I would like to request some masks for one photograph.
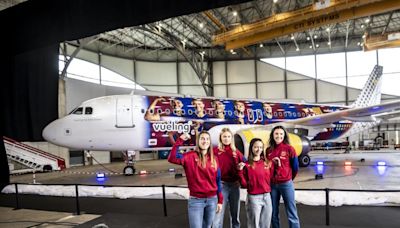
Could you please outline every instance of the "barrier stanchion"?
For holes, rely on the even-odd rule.
[[[329,226],[330,224],[330,218],[329,203],[329,188],[325,188],[325,198],[326,202],[325,206],[326,218],[326,226]]]
[[[16,207],[13,209],[16,210],[20,209],[19,202],[19,196],[18,189],[18,185],[19,184],[15,183],[15,189],[16,203]]]
[[[166,199],[165,190],[165,186],[163,183],[162,187],[163,197],[163,204],[164,212],[164,216],[167,217],[167,212]]]
[[[80,215],[80,211],[79,198],[78,186],[79,185],[75,184],[76,200],[76,215]]]

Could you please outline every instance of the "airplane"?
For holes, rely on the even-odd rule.
[[[381,79],[383,67],[376,65],[359,96],[351,106],[326,105],[289,102],[270,102],[258,99],[230,99],[210,97],[201,97],[166,95],[154,95],[138,94],[105,96],[85,101],[69,114],[48,124],[43,131],[44,139],[56,145],[75,149],[105,151],[124,151],[169,150],[179,135],[185,133],[193,135],[203,130],[207,130],[210,134],[214,145],[218,143],[219,134],[222,128],[229,127],[234,134],[234,138],[237,148],[247,156],[249,143],[253,137],[259,137],[266,143],[272,128],[277,125],[283,125],[288,130],[291,143],[299,157],[299,166],[308,166],[310,162],[309,152],[311,148],[311,141],[332,141],[360,132],[379,124],[380,119],[387,114],[400,110],[400,100],[387,103],[380,104],[381,92]],[[133,165],[127,165],[124,169],[124,175],[132,175],[135,171]],[[184,144],[183,150],[193,148],[195,144],[195,137]]]

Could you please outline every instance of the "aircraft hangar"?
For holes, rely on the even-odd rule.
[[[320,104],[328,111],[330,106],[350,106],[356,103],[368,86],[378,86],[381,103],[396,102],[400,97],[398,88],[400,69],[398,62],[400,54],[400,3],[395,0],[293,0],[217,1],[203,1],[195,4],[190,1],[140,3],[78,0],[60,1],[13,0],[0,2],[0,21],[8,35],[1,38],[2,43],[7,44],[0,65],[4,70],[2,89],[3,93],[2,134],[5,138],[5,148],[1,148],[1,188],[11,182],[8,168],[20,167],[6,152],[8,143],[16,142],[52,154],[65,161],[65,168],[93,165],[92,159],[103,165],[115,162],[121,162],[123,150],[100,152],[96,150],[70,149],[43,141],[42,131],[50,122],[74,112],[84,101],[104,96],[135,94],[153,96],[224,99],[275,103],[304,104]],[[377,121],[369,129],[337,140],[310,142],[313,148],[320,151],[343,152],[348,149],[356,151],[375,150],[377,154],[396,150],[400,145],[398,107],[370,118],[361,119],[349,118],[345,121]],[[163,154],[155,150],[138,151],[137,160],[151,160],[160,158]],[[374,70],[376,65],[382,66],[384,70],[378,73],[382,84],[368,80],[371,75],[378,74]],[[324,132],[334,131],[340,124],[325,124],[322,128]],[[307,111],[317,114],[313,108],[303,112],[293,113],[299,117],[308,117]],[[276,116],[285,119],[287,114],[275,110]]]

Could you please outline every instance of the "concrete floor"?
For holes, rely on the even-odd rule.
[[[73,215],[67,212],[55,212],[51,211],[35,210],[25,209],[15,210],[9,207],[0,207],[0,227],[5,228],[39,227],[43,227],[52,228],[52,227],[63,228],[76,226],[82,224],[100,217],[100,215],[87,214],[77,215]]]
[[[69,227],[73,226],[88,227],[104,222],[110,225],[130,227],[132,225],[152,227],[163,227],[168,224],[172,227],[183,226],[187,224],[185,201],[177,201],[173,203],[168,203],[170,212],[179,214],[163,218],[159,201],[132,199],[125,200],[88,198],[81,199],[83,210],[88,212],[78,216],[72,215],[74,198],[35,196],[26,195],[22,196],[23,208],[39,209],[35,210],[23,209],[13,211],[14,200],[12,195],[0,195],[4,201],[0,210],[0,227]],[[382,151],[360,152],[356,151],[346,154],[341,151],[313,151],[311,155],[312,163],[309,167],[301,168],[295,182],[295,188],[313,189],[318,188],[351,189],[375,189],[396,190],[400,189],[400,152],[392,151]],[[169,168],[175,168],[178,173],[183,173],[182,167],[171,164],[164,160],[154,160],[136,162],[137,171],[146,170],[149,174],[144,175],[124,176],[120,174],[126,164],[120,162],[111,164],[75,167],[59,172],[16,175],[11,177],[11,182],[26,183],[35,183],[84,184],[133,185],[186,185],[186,178],[175,178],[175,172],[169,172]],[[398,227],[394,224],[387,224],[387,221],[392,221],[398,211],[397,207],[347,207],[332,208],[333,213],[336,209],[338,214],[331,214],[333,227],[378,227]],[[299,214],[304,227],[324,227],[324,218],[323,207],[307,206],[299,204]],[[354,223],[354,219],[344,219],[346,214],[353,214],[360,211],[358,217],[364,215],[365,224]],[[324,178],[320,180],[315,180],[315,175],[319,167],[315,165],[316,161],[325,161],[323,172]],[[107,177],[104,182],[96,182],[95,172],[106,172]],[[376,168],[377,161],[386,161],[388,165],[383,171]],[[344,167],[344,161],[352,161],[352,166]],[[54,207],[58,208],[59,212],[45,211]],[[66,205],[70,207],[64,210],[60,210],[60,205]],[[375,210],[380,208],[379,211],[388,210],[381,215]],[[156,207],[158,212],[154,215],[150,215]],[[109,212],[123,214],[109,216]],[[242,215],[242,221],[246,221],[244,211]],[[382,216],[387,216],[386,221],[381,221]],[[154,221],[158,223],[150,225],[149,221]],[[115,207],[110,210],[106,205]],[[98,211],[101,207],[106,211]],[[149,206],[149,210],[143,210]],[[128,207],[135,204],[133,208]],[[126,209],[120,212],[121,208]],[[94,209],[89,209],[90,205]],[[37,201],[43,202],[38,204]]]
[[[295,187],[307,189],[312,188],[350,189],[385,190],[400,190],[400,152],[392,151],[353,151],[347,154],[342,151],[315,151],[311,153],[311,164],[309,167],[301,168],[298,175],[295,180]],[[175,178],[175,172],[169,172],[170,167],[176,169],[177,174],[183,172],[182,167],[168,163],[166,160],[152,160],[150,161],[140,161],[135,164],[138,173],[141,170],[145,170],[149,173],[145,175],[124,176],[121,173],[125,165],[123,162],[99,165],[74,167],[61,172],[41,173],[35,173],[35,182],[45,184],[49,183],[70,184],[96,184],[119,185],[187,185],[186,178]],[[23,175],[16,175],[11,177],[11,182],[26,183],[34,183],[33,174],[25,174]],[[95,172],[105,172],[107,176],[104,182],[98,182],[95,177]],[[389,166],[377,169],[376,163],[379,161],[385,161]],[[324,161],[326,165],[321,169],[315,165],[316,161]],[[323,179],[316,180],[315,175],[317,171],[323,172]],[[344,166],[344,161],[351,161],[353,166]],[[361,163],[361,159],[366,160]]]

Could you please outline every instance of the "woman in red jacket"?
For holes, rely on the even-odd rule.
[[[211,139],[209,133],[205,131],[203,131],[198,134],[196,142],[196,149],[183,154],[179,153],[178,154],[179,146],[183,145],[183,142],[191,138],[189,134],[184,134],[180,136],[174,145],[168,158],[168,161],[175,164],[182,165],[184,168],[190,192],[190,196],[188,202],[188,209],[189,223],[191,228],[198,228],[211,227],[215,214],[221,210],[223,198],[221,191],[221,186],[220,171],[217,160],[214,156],[211,145]]]
[[[249,149],[248,162],[244,163],[243,162],[238,165],[241,186],[247,189],[248,194],[246,203],[247,219],[247,227],[252,228],[269,228],[271,223],[272,209],[271,198],[270,194],[271,190],[270,182],[274,172],[274,162],[265,159],[264,145],[261,139],[255,138],[250,141]],[[277,159],[279,166],[279,159]]]
[[[217,147],[214,147],[214,154],[218,159],[221,171],[222,187],[222,192],[224,200],[222,206],[221,212],[216,215],[213,222],[213,228],[222,228],[226,206],[229,205],[230,215],[230,228],[239,228],[240,226],[239,214],[240,210],[240,186],[238,173],[237,168],[238,163],[243,161],[243,155],[235,146],[234,141],[233,134],[229,128],[223,128],[220,133],[219,138],[219,143]]]
[[[272,228],[280,228],[279,213],[280,198],[282,197],[284,202],[290,228],[300,228],[300,224],[296,207],[294,186],[292,181],[295,177],[298,171],[298,158],[294,148],[290,145],[288,135],[283,126],[277,126],[272,129],[269,140],[269,146],[267,149],[267,157],[271,160],[275,158],[279,158],[282,165],[278,167],[272,180],[272,189],[271,194],[273,210],[272,219]]]

